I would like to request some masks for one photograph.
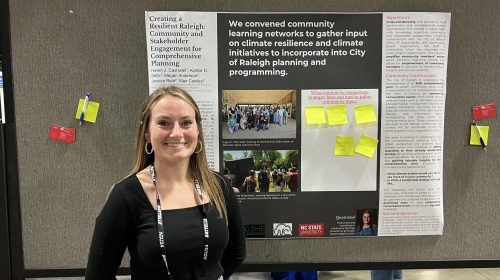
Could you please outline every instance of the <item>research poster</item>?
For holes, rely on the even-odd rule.
[[[441,235],[444,223],[442,184],[444,115],[450,19],[450,13],[233,13],[152,11],[145,14],[145,24],[150,92],[159,86],[176,85],[184,88],[193,95],[201,109],[207,154],[211,168],[222,173],[238,191],[247,238],[349,237],[424,235]]]

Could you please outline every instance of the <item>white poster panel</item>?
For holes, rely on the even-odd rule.
[[[302,179],[301,183],[303,191],[376,191],[377,173],[377,154],[376,150],[371,158],[357,153],[350,155],[335,155],[336,136],[353,136],[355,145],[358,141],[363,134],[378,139],[378,121],[364,124],[357,124],[354,112],[355,106],[372,104],[376,116],[378,116],[379,96],[377,89],[334,89],[324,90],[302,90],[302,113],[301,148]],[[323,107],[327,123],[321,125],[308,125],[304,108],[318,105]],[[347,123],[340,125],[330,125],[328,120],[328,106],[341,105],[346,107]],[[331,179],[325,179],[324,174],[331,174]]]
[[[188,91],[196,101],[201,111],[203,123],[203,131],[208,162],[211,169],[219,170],[219,143],[218,139],[219,129],[218,99],[217,46],[217,14],[204,12],[182,12],[150,11],[145,14],[149,86],[150,93],[159,87],[167,85],[176,85]]]
[[[384,29],[383,46],[383,92],[382,121],[380,196],[379,203],[379,235],[389,236],[442,234],[443,224],[443,145],[446,80],[450,22],[450,13],[384,13],[383,24]]]

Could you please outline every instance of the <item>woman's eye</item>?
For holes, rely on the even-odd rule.
[[[169,124],[169,122],[165,120],[160,120],[156,123],[160,126],[168,126]]]
[[[184,120],[182,123],[183,126],[189,126],[193,124],[193,121],[191,120]]]

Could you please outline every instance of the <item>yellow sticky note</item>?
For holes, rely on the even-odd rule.
[[[367,104],[363,105],[359,105],[354,107],[354,111],[357,124],[364,124],[374,122],[378,121],[377,120],[373,104]]]
[[[481,145],[477,132],[473,125],[471,125],[470,141],[470,145]],[[488,144],[489,126],[477,126],[477,127],[479,130],[485,144],[486,145]]]
[[[341,104],[339,105],[335,105],[327,106],[328,117],[328,121],[329,125],[342,125],[348,123],[347,113],[347,109],[345,104]]]
[[[99,103],[89,101],[84,117],[84,121],[95,123],[96,121],[97,116],[99,108]],[[75,118],[80,119],[80,117],[82,110],[84,102],[84,99],[80,99],[79,102],[78,108],[76,113]]]
[[[305,108],[305,112],[306,122],[309,125],[311,125],[326,124],[326,119],[324,110],[324,106],[310,106]]]
[[[352,156],[354,155],[354,136],[336,136],[335,149],[335,155],[339,155]]]
[[[355,152],[370,158],[372,158],[377,148],[378,140],[378,139],[362,134],[355,149]]]

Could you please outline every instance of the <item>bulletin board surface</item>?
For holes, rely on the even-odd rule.
[[[442,236],[385,237],[370,238],[339,238],[248,240],[246,265],[287,264],[406,262],[482,260],[498,265],[500,247],[496,241],[500,227],[495,221],[500,214],[498,203],[500,189],[498,132],[500,124],[497,119],[489,120],[490,138],[487,153],[468,144],[472,104],[500,103],[497,92],[500,85],[498,59],[498,13],[500,2],[492,0],[479,3],[455,1],[275,1],[265,4],[258,1],[214,1],[201,3],[197,1],[36,1],[18,0],[9,1],[14,105],[15,109],[15,134],[7,135],[7,150],[17,151],[17,158],[6,163],[17,162],[17,178],[8,180],[10,231],[14,274],[24,270],[80,269],[85,267],[95,218],[101,208],[112,185],[127,175],[132,160],[134,140],[139,106],[148,93],[148,76],[144,24],[144,11],[167,10],[185,10],[260,12],[405,12],[448,12],[452,15],[449,53],[445,126],[444,163],[444,230]],[[75,127],[78,123],[74,117],[76,110],[75,104],[85,91],[94,92],[92,100],[101,104],[96,124],[85,124],[78,128],[76,142],[70,145],[48,139],[49,129],[52,125]]]

